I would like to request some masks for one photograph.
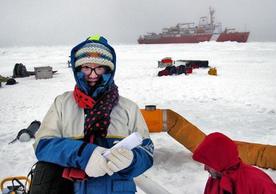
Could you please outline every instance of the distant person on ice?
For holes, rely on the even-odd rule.
[[[70,91],[56,97],[56,98],[42,122],[41,126],[36,135],[35,149],[35,153],[38,160],[53,163],[65,167],[63,173],[63,177],[74,180],[74,194],[107,194],[111,193],[132,194],[136,193],[136,188],[133,178],[140,175],[153,165],[153,144],[149,136],[148,129],[138,106],[130,100],[119,95],[118,88],[113,80],[116,69],[116,55],[114,50],[108,43],[104,37],[95,35],[90,37],[73,48],[71,52],[71,63],[76,83],[74,91]],[[138,132],[143,138],[143,144],[131,150],[123,148],[112,149],[110,154],[104,158],[103,153],[114,145],[120,140],[134,132]]]
[[[199,144],[193,154],[193,159],[205,165],[205,169],[209,172],[210,176],[206,184],[204,194],[276,194],[276,185],[270,177],[265,173],[261,170],[257,168],[243,163],[239,157],[238,149],[235,143],[230,139],[224,135],[218,132],[207,135],[201,144]]]

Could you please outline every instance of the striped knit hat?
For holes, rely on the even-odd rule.
[[[89,42],[85,44],[75,53],[75,67],[78,67],[84,64],[89,63],[93,63],[108,67],[112,70],[114,70],[113,56],[111,51],[109,48],[102,44],[95,42]]]
[[[113,48],[103,36],[98,35],[94,35],[89,37],[84,41],[72,48],[70,57],[75,80],[77,85],[80,90],[96,99],[99,96],[109,88],[114,82],[114,77],[116,69],[116,54]],[[98,87],[94,90],[93,94],[89,94],[91,87],[86,81],[84,73],[80,71],[79,67],[87,63],[93,63],[109,67],[111,71],[107,71],[106,73],[102,75],[101,83],[96,86]]]

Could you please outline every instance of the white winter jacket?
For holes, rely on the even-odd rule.
[[[65,92],[64,94],[57,96],[54,102],[50,108],[43,121],[37,133],[36,134],[35,147],[41,138],[62,137],[68,137],[78,139],[83,137],[84,127],[84,110],[77,105],[73,96],[73,92]],[[147,126],[141,113],[138,106],[132,101],[124,97],[120,96],[118,103],[113,109],[110,116],[111,120],[110,124],[108,128],[108,132],[107,137],[125,137],[133,132],[138,131],[144,138],[148,138],[149,134]]]

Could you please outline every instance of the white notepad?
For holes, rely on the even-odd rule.
[[[142,136],[137,132],[135,132],[130,135],[126,137],[120,141],[111,148],[111,150],[115,148],[125,148],[130,150],[142,144],[142,140],[143,140]],[[109,149],[102,155],[105,157],[107,157],[110,153],[110,149]]]

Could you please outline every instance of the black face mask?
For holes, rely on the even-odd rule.
[[[103,84],[103,79],[104,78],[100,77],[96,84],[92,87],[91,85],[90,88],[88,95],[91,96],[92,96],[92,95],[94,92],[98,87],[103,85],[102,82]]]

